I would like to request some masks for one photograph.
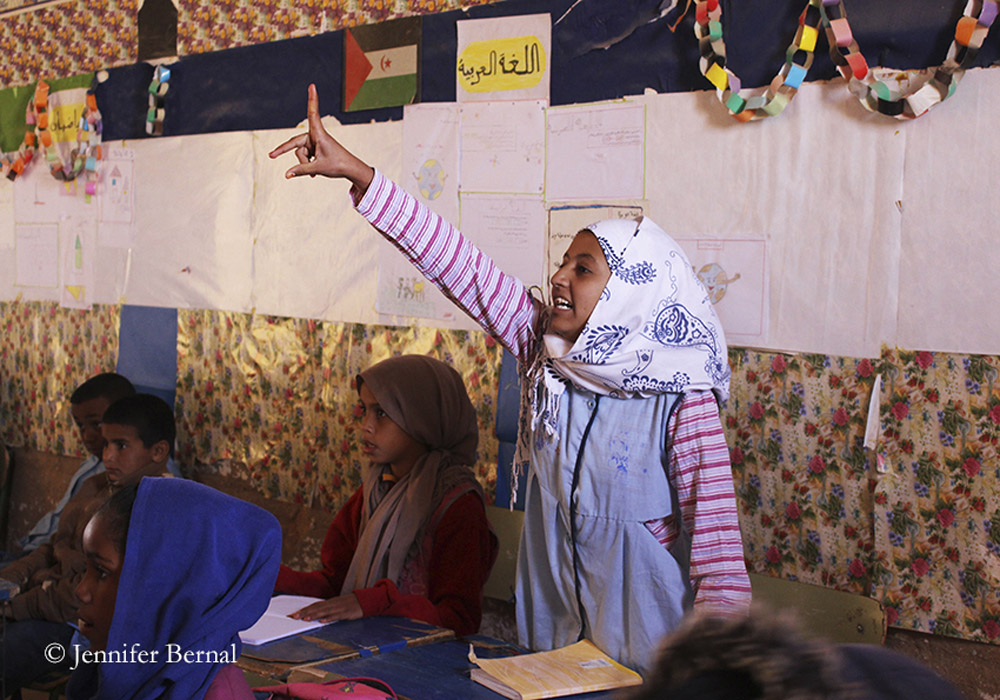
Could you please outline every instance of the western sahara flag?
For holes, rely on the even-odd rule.
[[[409,104],[419,101],[419,76],[421,29],[421,17],[418,16],[347,29],[344,35],[344,111],[356,111]]]

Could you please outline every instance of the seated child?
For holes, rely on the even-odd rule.
[[[108,407],[118,399],[136,394],[131,382],[123,376],[115,373],[103,373],[90,378],[74,390],[70,397],[70,412],[89,455],[71,479],[65,493],[53,510],[43,516],[28,534],[18,542],[24,552],[32,551],[42,544],[49,542],[57,530],[62,511],[87,478],[104,470],[104,465],[101,459],[105,441],[100,430],[101,419]]]
[[[363,411],[362,435],[371,463],[362,470],[362,485],[337,514],[327,534],[321,551],[322,571],[299,572],[282,565],[275,592],[327,598],[299,611],[293,617],[323,621],[380,615],[412,617],[468,635],[478,630],[481,618],[482,590],[496,557],[499,545],[486,519],[483,492],[469,466],[475,461],[478,433],[475,413],[459,373],[440,361],[421,355],[405,355],[384,360],[359,374],[357,385]]]
[[[66,491],[53,510],[45,514],[27,535],[18,542],[22,550],[28,552],[49,541],[57,530],[62,512],[69,501],[79,490],[85,480],[91,476],[103,472],[105,468],[102,458],[104,440],[100,427],[103,416],[108,407],[117,400],[136,393],[132,383],[124,376],[114,373],[103,373],[90,378],[74,390],[70,397],[70,411],[83,443],[90,455],[71,478]],[[182,476],[171,458],[167,464],[168,471],[175,476]]]
[[[675,632],[666,638],[655,666],[640,689],[627,696],[629,700],[788,700],[963,700],[960,692],[930,669],[905,656],[877,645],[857,644],[834,644],[806,637],[792,621],[764,609],[756,609],[744,618],[723,618],[706,615],[693,615]]]
[[[718,404],[728,397],[730,373],[724,331],[704,287],[677,242],[646,216],[637,221],[612,219],[594,223],[576,234],[550,279],[548,303],[534,297],[519,279],[509,276],[451,225],[345,148],[323,129],[315,86],[308,87],[308,129],[272,150],[272,159],[290,151],[298,161],[285,176],[321,175],[349,180],[356,209],[430,281],[517,357],[522,390],[514,474],[526,476],[524,519],[515,584],[519,643],[536,650],[558,648],[587,637],[614,659],[645,674],[653,660],[657,644],[691,608],[741,616],[752,598],[740,533],[734,485]]]
[[[89,521],[82,544],[87,558],[86,573],[75,589],[80,601],[79,624],[81,633],[90,640],[90,653],[80,656],[66,691],[69,698],[160,698],[164,700],[252,700],[253,695],[240,670],[233,664],[240,653],[239,631],[251,626],[267,608],[280,561],[281,530],[274,517],[260,508],[200,484],[179,479],[144,478],[138,485],[119,490]],[[125,649],[145,652],[145,656],[123,662],[107,653]]]
[[[175,426],[172,410],[163,400],[149,394],[137,394],[120,399],[109,407],[102,418],[101,433],[106,444],[103,450],[105,472],[88,477],[67,504],[60,519],[59,527],[52,540],[1,570],[0,577],[20,585],[20,593],[4,604],[2,613],[8,620],[5,637],[0,643],[0,654],[4,655],[6,664],[4,676],[8,689],[21,686],[51,671],[69,670],[70,658],[59,664],[49,663],[43,654],[45,647],[52,642],[68,645],[74,629],[65,623],[76,621],[78,601],[73,591],[83,574],[86,564],[82,549],[82,537],[89,518],[115,490],[138,482],[142,477],[164,474],[175,436]]]

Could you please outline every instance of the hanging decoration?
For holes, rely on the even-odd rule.
[[[699,63],[701,72],[716,88],[719,100],[736,119],[744,122],[777,115],[782,112],[795,95],[812,64],[820,27],[821,17],[817,5],[821,0],[811,0],[800,15],[798,29],[786,53],[786,62],[766,88],[741,90],[741,81],[726,65],[726,55],[722,29],[720,0],[696,0],[695,34],[698,39],[701,56]]]
[[[2,156],[3,169],[7,178],[13,181],[24,172],[33,159],[36,151],[37,140],[35,131],[37,103],[40,99],[43,105],[47,104],[48,85],[39,80],[34,95],[26,108],[25,117],[25,123],[29,127],[25,132],[20,146],[17,151]]]
[[[13,180],[23,174],[36,155],[43,156],[48,164],[51,175],[61,181],[73,181],[82,173],[86,173],[86,193],[88,197],[96,193],[97,164],[101,157],[101,139],[102,123],[93,86],[86,92],[84,105],[76,131],[76,143],[65,159],[53,135],[54,126],[51,122],[50,85],[43,80],[38,80],[34,94],[26,109],[25,122],[28,127],[18,151],[4,156],[4,166],[8,179]]]
[[[169,68],[160,65],[155,67],[153,78],[148,89],[149,97],[149,105],[145,127],[147,134],[154,136],[162,135],[165,116],[165,100],[168,89],[171,72]]]
[[[842,0],[809,0],[799,19],[799,27],[786,55],[786,63],[767,88],[742,91],[739,78],[727,68],[721,20],[721,0],[696,0],[695,34],[699,41],[701,73],[715,86],[719,99],[736,119],[744,122],[780,114],[794,96],[811,66],[820,24],[824,29],[834,64],[849,83],[849,88],[867,110],[902,119],[914,119],[952,95],[965,71],[974,61],[998,13],[998,0],[969,0],[956,26],[954,39],[944,62],[940,67],[923,70],[892,70],[869,67],[854,38]]]
[[[870,70],[854,39],[842,0],[822,0],[820,11],[832,58],[843,76],[849,83],[849,88],[865,109],[901,119],[914,119],[954,94],[963,73],[974,61],[998,13],[997,0],[969,0],[963,14],[956,26],[954,38],[944,62],[940,67],[923,70],[890,71],[876,68]]]

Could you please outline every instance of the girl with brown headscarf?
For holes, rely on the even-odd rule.
[[[481,617],[482,589],[498,552],[497,540],[486,519],[483,492],[469,466],[475,461],[478,433],[475,413],[460,375],[446,364],[426,356],[405,355],[380,362],[358,375],[358,389],[363,409],[362,437],[371,463],[362,469],[362,486],[341,509],[328,531],[321,552],[322,570],[302,573],[282,565],[274,592],[326,598],[293,615],[303,619],[324,621],[382,615],[411,617],[467,635],[478,630]]]

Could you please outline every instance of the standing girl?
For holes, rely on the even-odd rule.
[[[315,87],[309,86],[308,130],[273,150],[271,158],[292,150],[300,161],[285,176],[322,175],[349,179],[357,210],[402,251],[420,271],[517,357],[523,377],[517,468],[527,465],[528,490],[517,577],[517,613],[520,641],[535,649],[548,649],[588,638],[616,659],[643,672],[651,667],[657,645],[690,606],[739,613],[749,604],[750,588],[743,559],[731,470],[716,402],[727,398],[729,377],[725,339],[709,299],[677,244],[652,221],[605,221],[583,230],[574,239],[551,280],[551,304],[534,301],[519,281],[505,274],[449,224],[343,148],[321,126]]]
[[[275,591],[326,598],[295,613],[293,617],[328,621],[382,615],[410,617],[455,630],[459,635],[476,633],[481,621],[482,590],[498,553],[498,543],[486,519],[483,492],[469,466],[475,462],[479,434],[475,413],[460,375],[450,366],[424,355],[404,355],[381,361],[358,375],[357,383],[362,412],[363,448],[372,461],[362,470],[362,486],[342,508],[329,528],[321,550],[322,570],[300,573],[282,565]]]

